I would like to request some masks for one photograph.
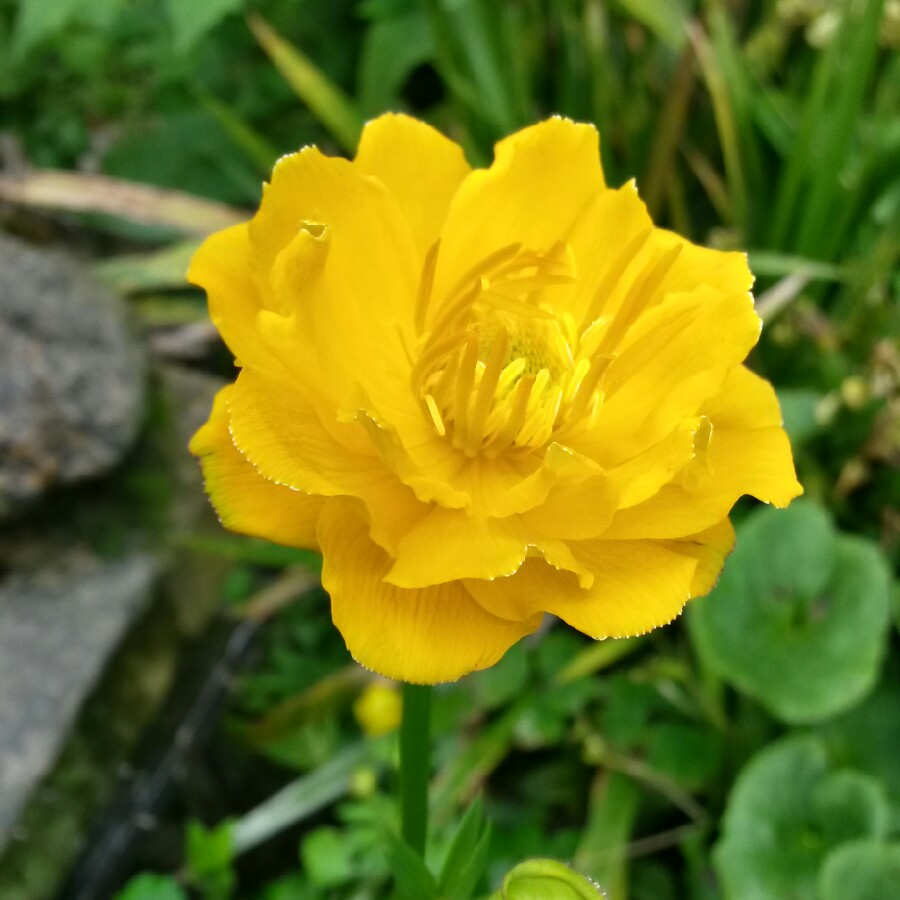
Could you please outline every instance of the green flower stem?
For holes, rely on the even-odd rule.
[[[428,787],[430,772],[430,740],[431,686],[424,685],[403,684],[403,698],[402,721],[400,735],[400,799],[402,836],[411,848],[423,857],[426,843],[428,816]]]

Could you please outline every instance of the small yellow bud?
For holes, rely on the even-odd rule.
[[[402,700],[399,692],[393,683],[385,681],[376,681],[367,686],[353,706],[354,715],[365,733],[372,738],[394,730],[400,725],[402,710]]]

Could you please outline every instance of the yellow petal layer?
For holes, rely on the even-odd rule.
[[[567,236],[582,209],[604,185],[599,155],[599,139],[595,127],[559,118],[552,118],[508,137],[496,145],[494,162],[489,169],[473,171],[462,183],[452,201],[443,230],[441,250],[437,265],[434,292],[439,299],[474,263],[500,248],[516,243],[537,251],[545,251]]]
[[[417,590],[401,589],[383,581],[392,562],[388,556],[368,538],[365,526],[347,501],[332,500],[325,508],[319,522],[319,539],[324,553],[323,584],[331,596],[333,621],[344,637],[351,655],[364,666],[391,678],[414,683],[435,683],[455,680],[463,675],[493,665],[513,643],[540,626],[540,614],[516,623],[490,614],[470,596],[459,581]]]
[[[222,389],[216,396],[210,418],[197,432],[190,443],[190,451],[200,458],[207,492],[224,526],[230,530],[290,546],[312,549],[318,549],[316,533],[317,522],[323,505],[323,498],[302,493],[266,480],[233,446],[228,424],[227,400],[233,388],[229,386]]]
[[[420,259],[424,258],[428,249],[439,237],[449,205],[459,185],[470,171],[461,147],[425,123],[402,114],[386,114],[368,123],[363,130],[354,166],[362,172],[375,177],[386,186],[396,201],[411,230]]]
[[[677,616],[692,593],[692,584],[698,564],[697,555],[652,541],[598,541],[570,544],[576,557],[593,575],[593,585],[583,590],[574,574],[554,569],[541,559],[528,559],[514,576],[487,581],[466,581],[465,585],[479,603],[494,615],[523,618],[540,610],[552,613],[586,634],[597,639],[638,635],[669,622]]]

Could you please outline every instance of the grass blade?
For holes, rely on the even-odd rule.
[[[247,20],[255,37],[289,85],[320,121],[330,132],[340,146],[349,153],[355,153],[363,123],[362,118],[352,100],[300,51],[282,37],[259,14],[251,13]]]

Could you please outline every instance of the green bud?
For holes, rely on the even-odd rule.
[[[605,896],[598,886],[584,876],[577,873],[563,863],[552,859],[531,859],[517,865],[505,876],[501,887],[489,900],[596,900]]]

